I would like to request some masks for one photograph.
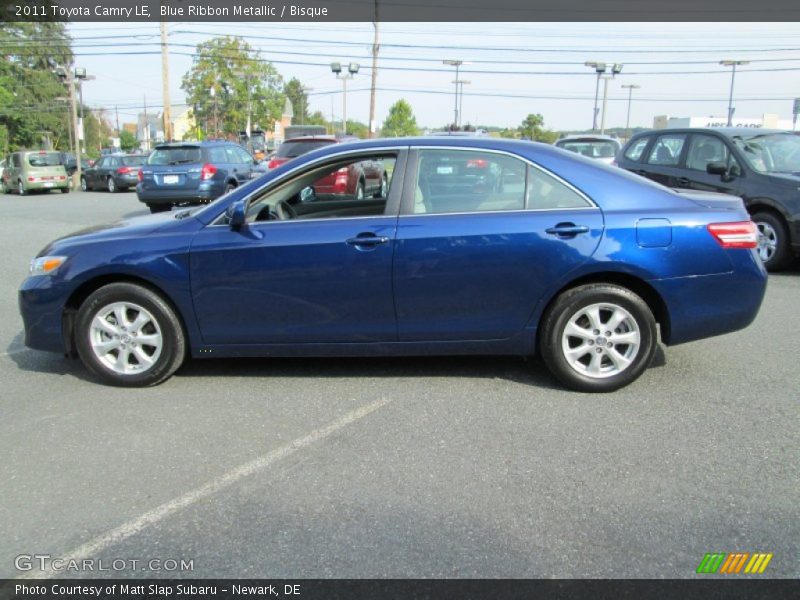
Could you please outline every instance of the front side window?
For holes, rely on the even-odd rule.
[[[506,155],[487,152],[466,150],[420,150],[417,166],[417,179],[413,210],[414,214],[435,213],[483,212],[490,211],[520,210],[525,208],[526,175],[526,164],[519,159]]]
[[[705,172],[708,164],[714,162],[728,164],[729,158],[729,153],[728,149],[722,140],[714,136],[706,135],[694,135],[691,140],[689,145],[686,164],[687,168],[694,170]]]
[[[265,221],[297,219],[298,220],[379,216],[384,214],[391,185],[396,161],[396,154],[374,156],[362,156],[348,160],[344,159],[305,172],[293,178],[279,187],[253,199],[248,205],[246,221],[251,223]]]
[[[652,165],[669,166],[677,166],[679,161],[682,149],[686,138],[686,134],[671,134],[667,135],[662,135],[658,137],[651,151],[647,162]]]

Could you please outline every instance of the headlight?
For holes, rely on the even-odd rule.
[[[38,275],[51,274],[65,262],[66,257],[62,256],[45,256],[36,258],[31,261],[29,271],[30,275]]]

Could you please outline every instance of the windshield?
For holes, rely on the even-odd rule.
[[[557,142],[556,146],[592,158],[611,158],[615,157],[620,147],[616,142],[608,140],[565,140]]]
[[[316,149],[321,148],[334,143],[332,140],[314,140],[312,141],[307,141],[297,142],[289,141],[285,142],[279,146],[276,156],[280,158],[294,158]]]
[[[188,146],[186,147],[179,147],[157,148],[152,152],[147,160],[147,164],[152,165],[171,165],[202,162],[201,149],[195,146]]]
[[[126,166],[140,166],[146,164],[147,160],[147,156],[129,156],[125,157],[121,157],[121,163]]]
[[[30,166],[36,167],[51,166],[57,166],[62,164],[60,153],[56,152],[42,152],[28,155],[27,159]]]
[[[764,173],[800,173],[800,137],[789,133],[783,134],[773,134],[757,135],[749,138],[735,137],[734,142],[741,149],[749,164],[757,171]]]

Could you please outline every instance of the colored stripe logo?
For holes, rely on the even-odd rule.
[[[760,574],[764,572],[767,566],[773,557],[773,553],[706,553],[696,570],[697,574],[738,574],[742,573],[747,574]]]

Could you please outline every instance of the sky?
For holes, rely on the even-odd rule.
[[[609,82],[606,127],[625,127],[629,92],[620,86],[634,84],[630,126],[652,127],[654,116],[726,116],[732,69],[719,65],[720,60],[749,60],[751,64],[737,68],[734,94],[735,116],[757,118],[768,112],[790,120],[793,98],[800,97],[800,30],[795,23],[381,23],[376,118],[380,126],[393,103],[402,98],[410,101],[419,125],[438,129],[453,121],[455,69],[441,64],[446,59],[465,61],[459,78],[470,82],[464,86],[462,123],[517,127],[530,112],[543,115],[547,129],[583,131],[592,127],[596,77],[585,61],[623,64],[622,72]],[[174,113],[185,98],[180,86],[181,77],[192,66],[190,54],[195,44],[219,35],[240,35],[274,65],[286,81],[295,76],[310,89],[309,108],[339,120],[342,112],[342,83],[330,72],[329,62],[359,62],[362,70],[348,83],[347,118],[368,122],[371,55],[374,28],[371,23],[250,23],[169,23],[170,93]],[[148,110],[159,110],[162,103],[159,25],[130,23],[74,23],[69,26],[78,65],[97,78],[83,85],[84,102],[94,108],[118,109],[120,122],[131,122],[147,101]]]

